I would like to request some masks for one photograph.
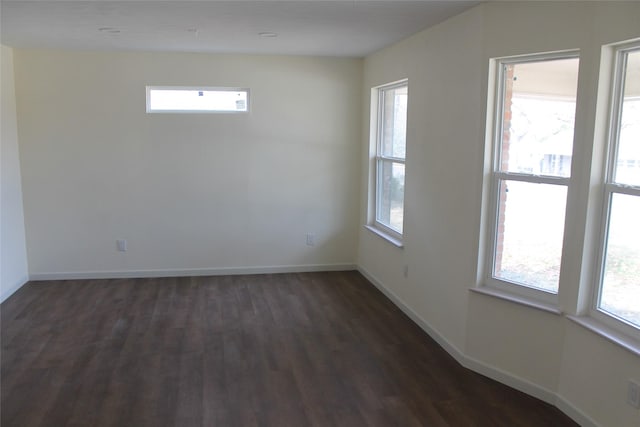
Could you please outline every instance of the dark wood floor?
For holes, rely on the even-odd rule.
[[[1,427],[56,426],[219,426],[223,427],[434,426],[577,426],[555,408],[463,368],[357,272],[120,280],[92,280],[28,283],[2,305]]]

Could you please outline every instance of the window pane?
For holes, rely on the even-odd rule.
[[[497,278],[557,294],[559,277],[565,215],[566,195],[566,186],[537,184],[515,181],[501,181],[499,187],[499,203],[493,276]]]
[[[378,167],[377,221],[402,234],[403,228],[405,166],[406,165],[386,160],[378,160]]]
[[[382,106],[381,151],[382,155],[388,157],[405,158],[406,136],[407,109],[408,95],[408,86],[404,86],[391,89],[387,89],[382,92]]]
[[[603,280],[599,308],[640,327],[640,228],[637,223],[640,216],[640,197],[613,193],[606,250]]]
[[[504,74],[503,125],[499,167],[501,171],[564,177],[570,176],[574,127],[579,58],[570,59],[551,60],[504,65]]]
[[[248,90],[209,90],[194,88],[184,88],[180,89],[166,88],[150,88],[148,94],[148,112],[161,111],[193,111],[216,112],[244,112],[248,111],[247,101],[248,95]]]
[[[619,132],[619,143],[616,162],[615,175],[615,181],[619,183],[634,185],[640,185],[640,51],[634,51],[627,54],[626,75],[624,81],[624,90]]]

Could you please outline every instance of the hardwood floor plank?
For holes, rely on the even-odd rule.
[[[52,426],[304,427],[475,426],[508,427],[577,426],[557,409],[462,367],[358,272],[325,272],[234,276],[62,281],[28,283],[0,306],[2,339],[0,423],[3,427]]]

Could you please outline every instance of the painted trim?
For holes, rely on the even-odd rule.
[[[479,360],[465,355],[466,363],[463,363],[463,366],[475,372],[485,376],[508,386],[538,399],[547,403],[555,406],[556,400],[556,393],[533,382],[515,375]]]
[[[508,293],[501,290],[489,288],[486,286],[482,286],[478,287],[469,288],[469,291],[488,296],[523,305],[527,307],[543,311],[551,314],[562,315],[563,313],[560,309],[552,305],[545,303],[532,300],[521,296]]]
[[[23,276],[23,277],[19,279],[16,283],[5,290],[4,289],[2,293],[0,296],[0,303],[4,302],[7,299],[23,286],[29,281],[29,276]]]
[[[231,87],[189,86],[162,86],[148,85],[146,88],[146,113],[151,114],[209,114],[246,114],[250,113],[250,88]],[[246,110],[225,110],[203,109],[153,109],[151,106],[151,90],[164,91],[179,90],[197,92],[195,91],[222,92],[246,92]]]
[[[393,292],[387,288],[373,275],[361,266],[357,266],[358,271],[420,327],[459,363],[464,367],[517,390],[539,399],[556,407],[583,427],[600,427],[597,423],[557,393],[520,377],[474,358],[468,356],[456,346],[444,337],[425,320],[405,303]]]
[[[361,266],[358,266],[358,271],[366,278],[381,292],[399,308],[415,323],[419,326],[457,361],[464,366],[464,360],[466,357],[463,352],[452,343],[439,333],[427,322],[419,315],[408,306],[393,292],[388,289],[374,276]]]
[[[31,281],[59,280],[90,279],[146,278],[165,277],[206,276],[233,275],[266,274],[312,272],[345,271],[356,270],[356,264],[340,263],[338,264],[322,264],[270,266],[244,267],[213,268],[197,269],[164,269],[142,270],[110,271],[53,272],[33,273],[29,276]]]
[[[575,421],[582,427],[601,427],[599,424],[583,412],[559,395],[556,395],[556,399],[555,406],[565,414]]]
[[[372,225],[367,224],[363,227],[378,236],[384,239],[393,245],[399,248],[404,248],[402,240],[398,239],[382,230]]]

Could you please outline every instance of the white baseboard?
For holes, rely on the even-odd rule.
[[[600,427],[600,425],[590,417],[582,411],[567,401],[561,396],[557,395],[556,398],[555,406],[572,419],[582,427]]]
[[[12,285],[7,288],[8,289],[3,289],[1,294],[0,295],[0,303],[3,302],[19,289],[29,281],[29,277],[28,276],[24,276],[18,280]]]
[[[33,273],[29,276],[31,281],[58,280],[91,279],[147,278],[164,277],[203,276],[235,275],[291,273],[304,272],[333,271],[342,271],[355,270],[356,266],[353,264],[323,264],[279,266],[238,267],[220,268],[190,269],[164,269],[142,270],[110,271],[88,271],[66,272],[55,272]]]
[[[517,376],[469,356],[465,356],[465,362],[463,366],[478,373],[508,386],[550,404],[555,406],[556,402],[556,393],[538,385],[530,381]]]
[[[397,295],[388,289],[374,276],[365,269],[361,267],[358,267],[358,271],[364,276],[379,290],[406,314],[413,321],[418,325],[432,338],[462,365],[465,365],[464,360],[466,357],[457,347],[440,334],[420,316],[403,302]]]
[[[387,288],[374,276],[359,265],[357,270],[364,276],[410,318],[419,326],[459,363],[466,368],[555,406],[583,427],[600,427],[597,423],[577,408],[556,393],[527,380],[468,356],[443,336],[407,305],[393,292]]]

